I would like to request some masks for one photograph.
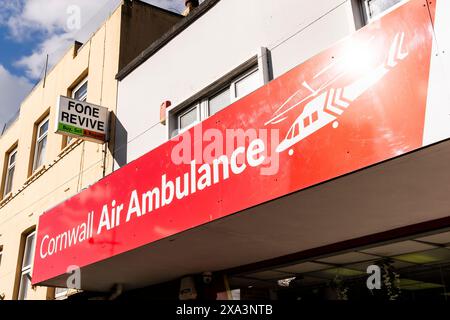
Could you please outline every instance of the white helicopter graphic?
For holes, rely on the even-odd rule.
[[[339,126],[337,119],[350,105],[355,100],[387,74],[391,70],[397,66],[398,62],[405,59],[409,53],[403,51],[403,44],[405,36],[404,32],[400,32],[395,35],[390,48],[387,59],[381,64],[371,70],[355,81],[343,87],[335,86],[331,85],[347,73],[345,70],[340,72],[333,78],[322,85],[316,90],[312,89],[305,81],[302,85],[311,92],[308,96],[274,117],[264,125],[275,124],[283,121],[288,117],[283,117],[287,112],[300,105],[310,98],[315,97],[313,100],[306,104],[302,112],[294,122],[290,128],[284,140],[280,143],[276,149],[279,153],[289,149],[289,155],[293,154],[293,146],[310,135],[331,123],[334,129]],[[300,91],[300,90],[291,96],[278,108],[277,112],[286,106]],[[321,70],[314,78],[325,72],[337,63],[333,63]],[[322,90],[328,87],[325,91]]]

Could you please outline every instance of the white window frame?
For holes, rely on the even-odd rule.
[[[34,231],[27,235],[25,242],[22,260],[21,270],[20,277],[19,285],[18,300],[24,300],[28,297],[27,296],[28,291],[24,296],[22,284],[22,279],[25,274],[28,278],[29,278],[31,283],[31,275],[35,251],[34,245],[31,249],[30,253],[31,255],[30,260],[30,264],[25,266],[24,267],[24,263],[27,259],[26,255],[28,250],[27,251],[28,246],[32,244],[33,242],[32,240],[30,244],[29,238],[33,237],[34,238],[34,244],[36,240],[36,231]]]
[[[49,116],[47,116],[38,124],[36,134],[35,148],[34,152],[33,167],[33,172],[35,172],[42,164],[38,167],[37,164],[38,156],[37,158],[38,152],[38,148],[39,142],[40,142],[48,137],[49,127],[50,125]],[[39,136],[41,127],[47,122],[48,120],[48,124],[47,131],[41,136]],[[42,155],[43,159],[42,163],[46,162],[45,161],[45,152],[47,148],[47,146]]]
[[[18,146],[13,149],[8,153],[7,160],[7,168],[4,183],[4,189],[3,196],[5,196],[11,192],[13,188],[13,182],[17,158],[17,154]],[[14,167],[14,171],[11,182],[11,184],[8,188],[8,181],[10,178],[10,172],[13,167]],[[14,154],[15,158],[13,163],[11,165],[11,159]]]
[[[210,100],[214,98],[220,94],[224,91],[228,89],[229,90],[230,98],[230,105],[234,102],[232,99],[231,87],[231,83],[229,86],[223,87],[219,90],[214,91],[213,93],[202,99],[200,103],[201,107],[201,111],[202,118],[201,116],[202,121],[206,119],[211,116],[210,111]]]
[[[236,84],[251,74],[255,73],[261,73],[260,67],[255,65],[247,70],[237,77],[232,80],[228,86],[223,87],[219,90],[214,91],[214,92],[206,97],[207,98],[202,99],[200,104],[203,112],[201,112],[202,116],[201,119],[204,120],[211,116],[210,111],[210,100],[218,95],[222,92],[228,89],[230,96],[230,105],[237,101],[241,99],[246,96],[238,97],[236,95]],[[264,85],[263,82],[260,87]]]
[[[70,289],[65,288],[61,288],[57,287],[56,289],[55,287],[55,300],[63,300],[67,299],[68,294],[69,290]],[[59,290],[57,289],[63,289],[59,292],[56,292]]]
[[[198,99],[194,102],[180,109],[176,105],[167,110],[166,118],[170,119],[176,117],[175,122],[176,128],[171,127],[169,119],[168,123],[167,137],[170,139],[188,130],[200,122],[201,122],[210,117],[209,110],[209,101],[220,93],[228,88],[230,92],[230,105],[243,98],[244,96],[236,98],[236,83],[240,81],[251,74],[256,71],[259,76],[259,80],[260,84],[258,89],[268,83],[270,79],[269,74],[268,53],[269,53],[267,48],[261,47],[257,51],[253,58],[257,58],[255,64],[246,68],[237,76],[226,82],[227,84],[211,92],[206,93],[203,97]],[[198,121],[194,122],[192,125],[182,129],[180,129],[180,116],[181,116],[194,108],[197,108],[197,117]]]
[[[74,98],[75,98],[75,96],[76,92],[80,90],[80,89],[84,84],[88,82],[88,77],[85,77],[84,79],[79,82],[79,83],[72,91],[71,97]],[[85,102],[87,99],[88,91],[88,87],[87,87],[85,95],[84,95],[78,100]],[[89,84],[88,85],[89,87]]]
[[[261,73],[261,71],[259,65],[258,65],[251,68],[241,75],[232,81],[230,86],[231,102],[232,103],[233,103],[241,99],[246,96],[238,97],[237,96],[236,87],[237,83],[244,79],[250,75],[256,72],[257,73]],[[266,83],[262,82],[262,85],[260,82],[260,87],[264,85]]]
[[[71,97],[72,98],[74,99],[77,92],[84,84],[88,83],[88,77],[85,77],[84,79],[80,81],[78,85],[72,90]],[[79,97],[79,101],[83,101],[83,102],[87,101],[88,89],[89,84],[88,84],[86,89],[86,93],[80,98]],[[66,136],[66,141],[65,145],[67,146],[68,145],[72,142],[75,141],[75,138],[71,136]]]
[[[398,3],[395,4],[379,14],[374,16],[371,16],[370,10],[369,3],[371,0],[361,0],[361,4],[364,17],[365,23],[368,24],[378,19],[391,12],[408,1],[410,0],[403,0]]]
[[[201,103],[196,103],[196,104],[181,111],[176,115],[177,119],[177,126],[178,132],[179,134],[188,130],[200,122],[202,118],[201,115],[200,108],[201,110]],[[196,111],[196,120],[190,125],[184,128],[181,128],[181,117],[195,109]]]
[[[230,105],[244,97],[236,97],[236,83],[243,79],[254,72],[260,72],[259,68],[258,66],[254,66],[240,75],[236,78],[232,80],[228,86],[223,87],[219,90],[214,91],[210,94],[194,103],[194,104],[187,107],[176,113],[177,121],[177,126],[175,129],[178,135],[188,130],[200,122],[210,117],[209,104],[210,99],[214,98],[223,91],[228,89],[230,96]],[[197,119],[194,123],[187,127],[181,129],[181,117],[185,114],[193,110],[195,107],[197,110]]]

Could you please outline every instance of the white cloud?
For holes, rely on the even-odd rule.
[[[32,84],[24,77],[19,77],[15,76],[10,73],[0,64],[0,97],[2,97],[2,101],[0,105],[0,134],[4,124],[18,111],[20,104],[23,99],[29,92],[32,88]]]
[[[67,27],[67,21],[69,17],[68,8],[75,5],[80,8],[80,17],[82,25],[86,24],[103,6],[109,2],[116,2],[118,1],[102,0],[20,0],[21,4],[19,11],[15,10],[13,15],[8,18],[7,24],[11,34],[15,39],[20,41],[35,32],[40,32],[50,36],[56,33],[72,32]]]
[[[4,24],[8,27],[11,37],[17,41],[22,41],[37,35],[41,36],[43,40],[30,55],[22,57],[16,62],[16,66],[22,68],[30,79],[38,79],[42,76],[47,54],[49,55],[49,63],[50,67],[59,60],[74,40],[85,42],[91,34],[97,30],[100,25],[122,0],[13,0],[6,4],[0,4],[0,18],[4,18]],[[146,2],[177,12],[181,12],[184,6],[184,0],[146,0]],[[67,22],[72,17],[68,9],[78,6],[80,14],[81,30],[69,30]]]
[[[2,103],[0,107],[0,132],[5,123],[17,112],[21,101],[28,94],[32,87],[30,79],[34,81],[42,77],[47,54],[49,55],[49,67],[53,66],[62,56],[75,39],[84,43],[90,36],[119,4],[122,0],[0,0],[0,26],[8,28],[10,37],[12,41],[20,42],[38,36],[44,40],[29,55],[21,57],[15,62],[16,66],[22,69],[28,78],[15,76],[9,72],[0,64],[0,96],[2,96]],[[144,0],[147,2],[172,11],[181,12],[184,7],[184,0]],[[71,13],[67,9],[74,6],[78,6],[80,13],[81,30],[69,30],[67,23]]]
[[[73,12],[67,10],[76,5],[80,14],[79,18],[82,29],[90,33],[94,32],[102,21],[95,21],[98,11],[107,11],[109,4],[114,6],[120,2],[116,0],[98,0],[94,1],[90,0],[20,0],[22,5],[13,7],[16,9],[11,9],[12,13],[6,22],[11,38],[17,41],[22,41],[34,36],[39,35],[43,40],[30,55],[22,57],[16,61],[15,65],[23,69],[27,77],[35,80],[42,77],[47,55],[49,55],[49,65],[50,67],[59,60],[67,49],[77,37],[77,33],[82,30],[70,30],[68,27],[68,20],[73,18]]]
[[[49,67],[53,66],[63,55],[68,47],[73,43],[73,35],[68,33],[61,34],[56,34],[47,39],[42,43],[39,46],[32,54],[21,58],[15,62],[15,66],[18,67],[23,68],[27,77],[31,79],[39,79],[43,77],[47,54],[49,54]]]

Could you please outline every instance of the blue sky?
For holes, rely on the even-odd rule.
[[[33,49],[32,48],[36,46],[39,39],[37,38],[33,38],[28,41],[24,42],[18,42],[14,41],[9,37],[8,30],[4,27],[0,27],[0,46],[1,50],[0,57],[0,63],[7,69],[11,71],[20,75],[23,75],[23,68],[18,68],[14,66],[14,62],[18,59],[16,58],[24,56],[31,54]]]
[[[39,81],[43,74],[47,53],[49,56],[50,66],[58,61],[75,39],[82,42],[86,41],[113,9],[119,4],[121,0],[0,0],[0,98],[0,134],[5,123],[17,112],[21,102],[31,90],[34,84]],[[144,0],[150,3],[177,12],[181,12],[184,6],[184,0]],[[70,22],[77,21],[76,28],[70,26]],[[77,20],[69,20],[75,16],[80,18]]]

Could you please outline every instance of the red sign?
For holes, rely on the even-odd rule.
[[[65,273],[69,265],[85,266],[257,205],[387,159],[409,152],[422,146],[432,42],[432,30],[429,11],[424,0],[414,0],[359,31],[198,125],[117,171],[81,193],[47,212],[40,217],[32,283],[39,283]]]

